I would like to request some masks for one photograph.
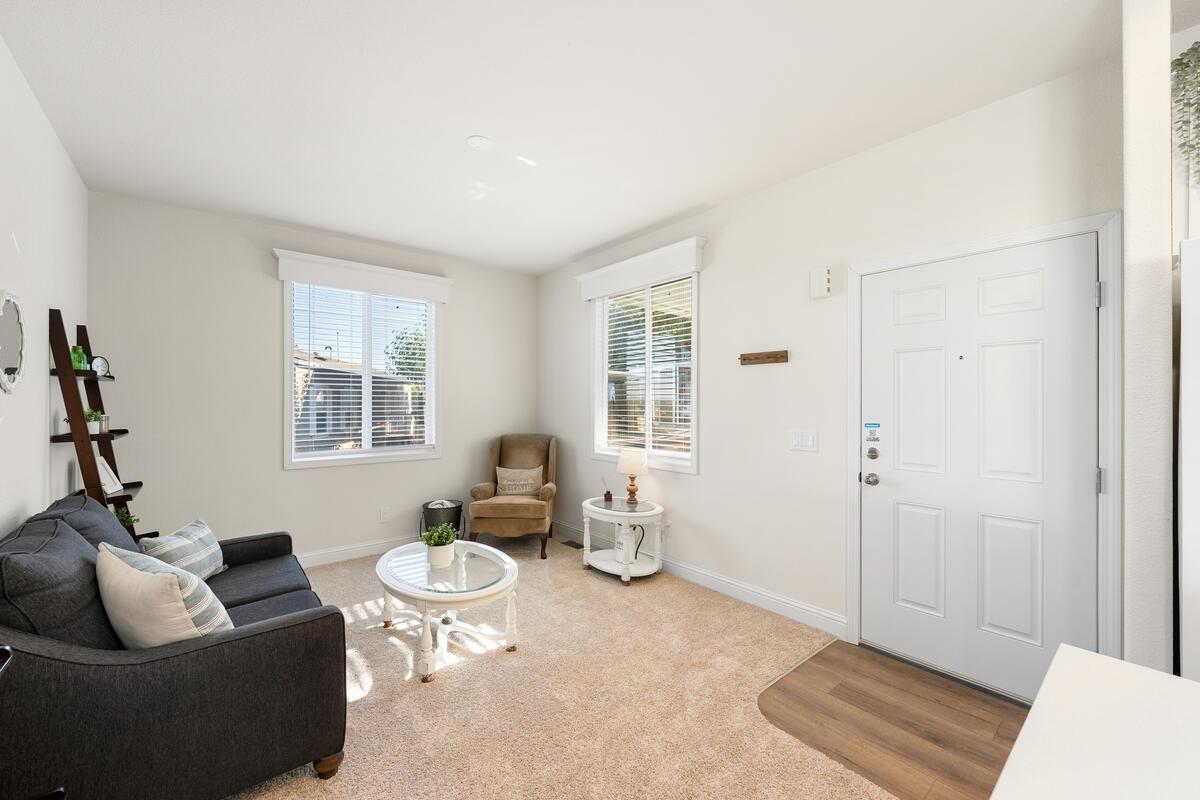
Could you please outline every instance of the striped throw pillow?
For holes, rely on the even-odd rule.
[[[110,622],[127,649],[143,649],[208,635],[234,627],[224,607],[204,581],[195,574],[172,566],[150,556],[100,543],[96,566],[96,575],[102,601]]]
[[[203,520],[197,519],[170,535],[145,539],[140,542],[143,553],[176,567],[185,570],[205,579],[225,570],[221,548],[214,534]]]

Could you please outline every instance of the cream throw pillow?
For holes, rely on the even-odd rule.
[[[497,467],[497,495],[503,495],[538,496],[540,488],[543,484],[542,475],[543,466],[532,469],[512,469]]]
[[[143,649],[199,637],[234,627],[225,609],[203,580],[194,574],[167,564],[147,555],[110,547],[107,543],[100,543],[96,566],[96,575],[102,602],[113,628],[127,649]]]

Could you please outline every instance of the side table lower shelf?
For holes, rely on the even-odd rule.
[[[587,557],[587,565],[605,572],[620,576],[624,574],[625,565],[622,563],[620,551],[615,549],[592,550]],[[653,557],[639,554],[636,560],[631,560],[628,566],[629,576],[634,577],[641,577],[653,574],[659,571],[659,565]]]

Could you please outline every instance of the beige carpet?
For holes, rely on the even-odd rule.
[[[626,589],[617,578],[582,568],[580,552],[552,539],[547,560],[538,560],[536,538],[499,543],[519,564],[517,653],[455,633],[434,681],[424,685],[412,674],[419,622],[414,612],[399,619],[397,630],[382,629],[380,591],[374,577],[374,557],[310,569],[312,583],[325,602],[341,606],[347,618],[349,707],[345,762],[336,778],[321,782],[305,767],[238,795],[238,800],[313,798],[889,798],[886,792],[769,724],[755,705],[760,690],[831,640],[829,635],[665,574],[639,580]],[[463,620],[504,630],[503,602],[462,613]]]

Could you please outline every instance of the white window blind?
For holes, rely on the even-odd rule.
[[[307,283],[289,282],[292,326],[291,433],[289,461],[293,463],[429,452],[435,447],[433,385],[435,303]]]
[[[608,453],[623,447],[645,448],[662,466],[694,464],[694,402],[695,380],[693,360],[694,326],[694,275],[681,279],[605,297],[602,302],[604,395],[597,404],[597,449]]]

